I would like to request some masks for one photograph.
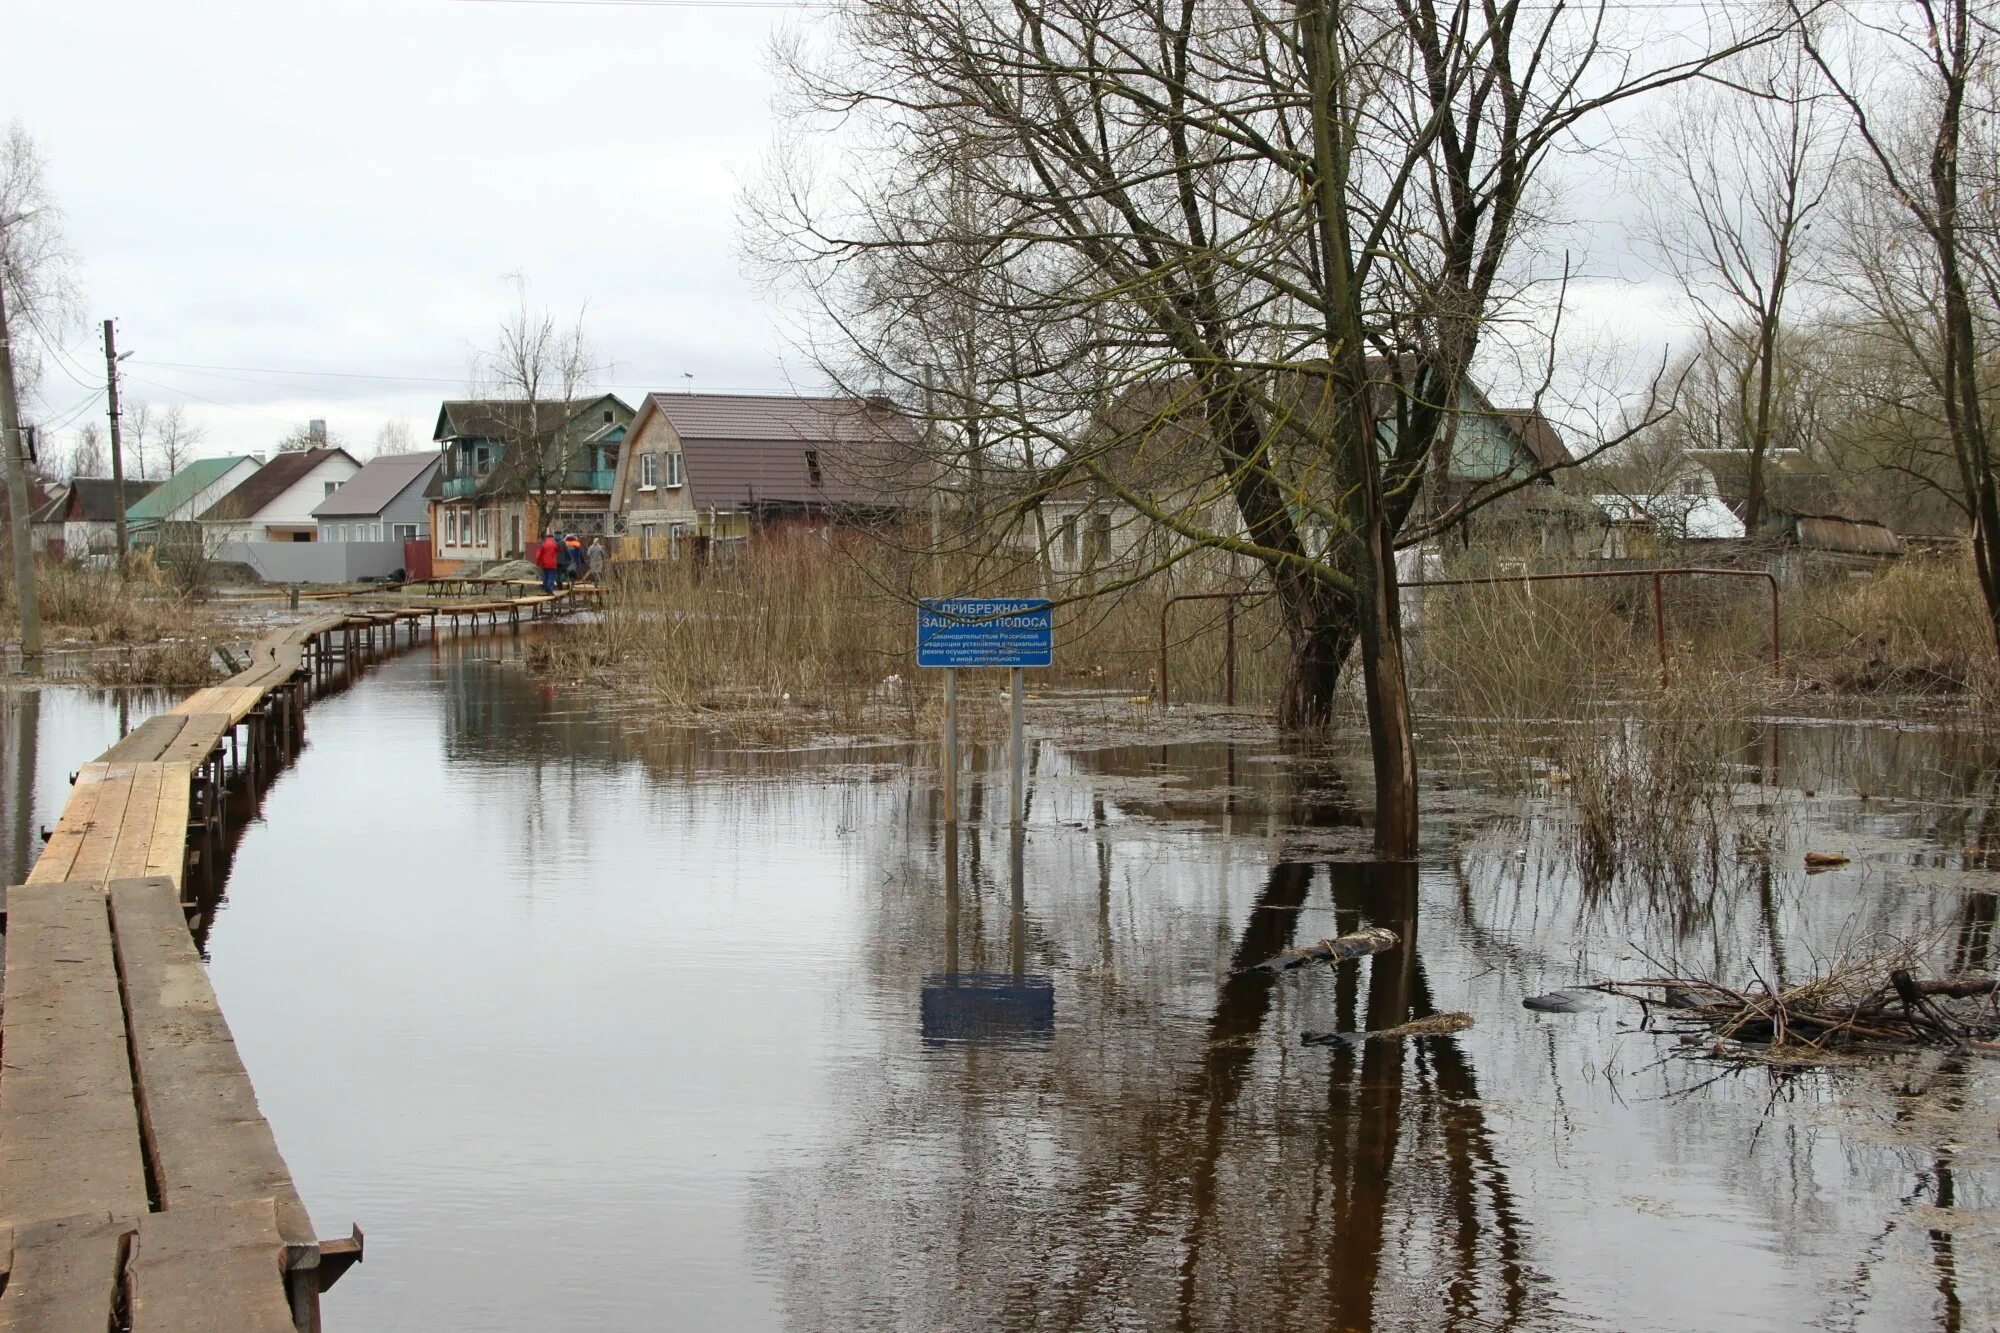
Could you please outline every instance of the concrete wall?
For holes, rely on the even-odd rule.
[[[225,541],[216,546],[212,558],[217,561],[244,564],[268,582],[343,583],[366,577],[382,577],[404,567],[404,550],[401,542],[317,542],[295,543],[251,541]]]

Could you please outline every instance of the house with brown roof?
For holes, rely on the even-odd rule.
[[[1017,543],[1047,543],[1046,561],[1052,573],[1065,574],[1162,557],[1164,545],[1182,542],[1119,495],[1121,489],[1144,496],[1155,510],[1177,513],[1211,532],[1239,533],[1242,524],[1206,426],[1205,407],[1192,380],[1178,379],[1131,386],[1056,459],[1031,476],[1017,472],[1010,481],[1024,495],[1039,493],[1040,525],[1017,529]],[[1554,425],[1536,409],[1497,409],[1477,386],[1467,382],[1449,413],[1448,431],[1431,452],[1424,490],[1413,519],[1442,519],[1525,481],[1502,505],[1451,525],[1457,545],[1486,539],[1491,533],[1473,531],[1478,525],[1539,528],[1566,544],[1577,506],[1556,497],[1554,479],[1575,461]],[[1291,490],[1324,504],[1335,498],[1321,442],[1331,428],[1324,373],[1307,366],[1273,375],[1264,409],[1270,420],[1271,465]],[[1393,448],[1398,428],[1397,394],[1386,383],[1378,388],[1377,433],[1385,454]],[[1308,543],[1323,545],[1327,534],[1300,506]]]
[[[279,453],[198,516],[205,544],[211,547],[222,541],[314,542],[319,534],[313,511],[360,470],[360,464],[341,447],[323,447]]]
[[[467,565],[523,557],[547,528],[589,535],[610,532],[612,482],[634,412],[614,394],[564,402],[503,399],[444,401],[433,433],[441,463],[427,484],[434,569],[445,574]]]
[[[31,540],[35,550],[60,561],[94,553],[116,553],[117,483],[111,478],[76,478],[56,488],[46,502],[31,514]],[[160,483],[129,478],[123,480],[124,499],[128,506],[146,497]]]
[[[893,514],[912,504],[923,485],[914,424],[884,402],[853,397],[671,393],[649,393],[636,414],[614,478],[611,502],[615,525],[641,560],[673,557],[689,537],[728,543],[779,524],[871,521]]]

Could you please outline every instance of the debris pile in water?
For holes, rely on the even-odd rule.
[[[1920,977],[1921,949],[1902,943],[1867,956],[1842,961],[1806,983],[1774,989],[1761,978],[1740,989],[1700,978],[1666,977],[1600,982],[1593,989],[1637,1000],[1646,1007],[1649,1022],[1657,1009],[1677,1031],[1728,1041],[1807,1051],[1857,1046],[1947,1046],[1996,1054],[2000,1045],[2000,978],[1968,975]]]

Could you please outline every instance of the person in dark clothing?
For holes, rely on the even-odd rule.
[[[579,536],[573,532],[566,535],[563,545],[563,564],[565,583],[574,584],[581,576],[586,564],[586,554]]]
[[[561,557],[559,543],[554,533],[550,532],[545,537],[535,553],[534,564],[542,571],[542,586],[545,594],[553,594],[556,589],[556,579]]]

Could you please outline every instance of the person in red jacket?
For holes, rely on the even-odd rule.
[[[556,575],[559,562],[559,544],[553,532],[546,534],[535,554],[534,563],[542,572],[542,583],[545,594],[554,594]]]

